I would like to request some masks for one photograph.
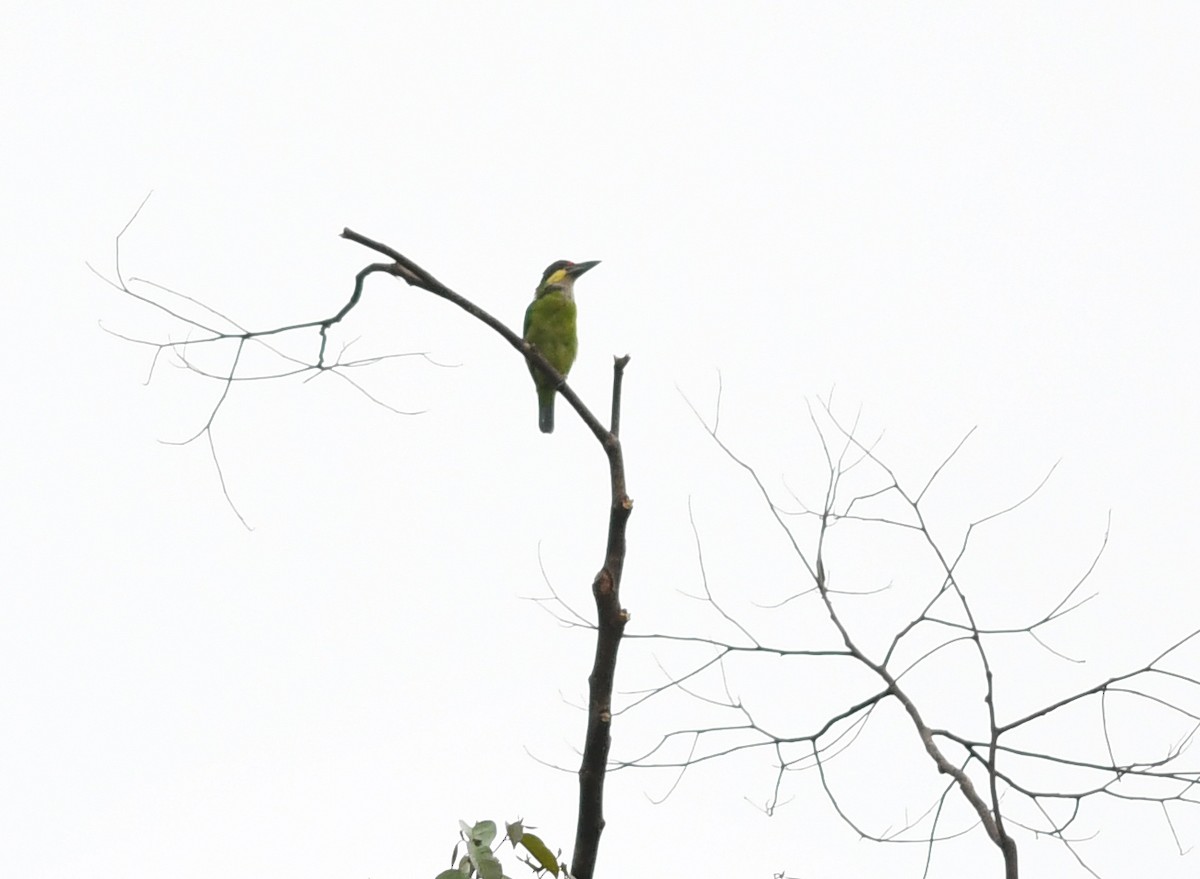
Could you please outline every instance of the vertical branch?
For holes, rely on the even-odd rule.
[[[385,256],[392,261],[368,265],[357,274],[350,299],[331,317],[253,332],[238,327],[237,333],[221,332],[189,319],[152,300],[130,291],[121,272],[118,235],[117,282],[109,281],[114,287],[211,334],[210,338],[181,343],[162,343],[157,349],[207,342],[237,340],[239,357],[246,342],[297,330],[317,330],[320,345],[314,363],[296,361],[303,371],[335,370],[343,364],[326,362],[328,331],[357,307],[363,296],[366,276],[383,272],[453,304],[500,335],[533,367],[553,382],[559,395],[570,404],[604,450],[610,470],[611,502],[604,564],[592,583],[598,618],[596,653],[589,681],[588,723],[580,771],[580,794],[573,869],[575,879],[593,879],[600,837],[605,825],[603,814],[603,786],[608,766],[612,698],[618,649],[629,615],[620,605],[619,590],[626,551],[626,525],[633,506],[626,489],[623,455],[619,435],[622,379],[629,356],[615,358],[610,429],[603,426],[541,352],[497,318],[442,283],[430,273],[388,245],[346,228],[340,236]],[[222,401],[237,377],[237,358],[227,375],[215,376],[226,383]],[[209,312],[224,317],[203,304],[196,303]],[[212,415],[204,431],[211,430]]]
[[[571,871],[575,879],[593,879],[601,834],[605,826],[603,811],[603,790],[611,741],[612,698],[618,649],[629,614],[621,607],[619,591],[626,550],[626,525],[632,509],[632,502],[626,492],[622,447],[618,438],[621,386],[624,368],[630,358],[624,356],[614,360],[612,430],[600,438],[609,462],[611,489],[610,516],[604,565],[594,579],[592,589],[597,611],[597,640],[593,668],[590,675],[587,731],[579,775],[580,791],[577,828]]]
[[[576,411],[604,449],[609,463],[611,491],[610,516],[604,565],[592,583],[597,609],[597,642],[593,668],[589,678],[588,723],[580,770],[580,793],[577,828],[571,872],[576,879],[592,879],[605,820],[603,816],[603,789],[610,746],[611,706],[618,650],[628,615],[620,606],[619,589],[626,549],[626,525],[633,506],[626,492],[624,464],[619,432],[621,386],[628,355],[614,359],[614,372],[611,429],[606,429],[558,374],[544,356],[496,318],[441,283],[425,270],[390,247],[345,228],[342,236],[392,258],[391,273],[411,285],[428,291],[458,306],[496,331],[555,383],[559,393]]]
[[[624,367],[629,361],[629,354],[618,358],[614,358],[614,372],[610,428],[610,432],[614,437],[619,436],[620,429],[621,397]]]

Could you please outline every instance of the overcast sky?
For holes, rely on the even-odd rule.
[[[806,407],[827,396],[903,479],[919,485],[971,427],[978,428],[931,498],[936,534],[952,544],[968,523],[1021,498],[1062,461],[1037,499],[982,536],[964,585],[998,626],[1047,609],[1084,571],[1112,521],[1108,548],[1087,589],[1099,596],[1052,631],[1052,642],[1084,665],[1013,652],[1001,688],[1011,706],[1052,698],[1129,668],[1200,625],[1194,554],[1200,513],[1196,331],[1200,220],[1200,13],[1192,3],[943,3],[410,3],[27,4],[8,10],[0,44],[9,337],[3,348],[3,610],[0,621],[0,873],[25,877],[431,877],[448,864],[459,820],[525,818],[553,847],[571,848],[590,641],[522,599],[555,589],[583,611],[603,552],[608,483],[596,443],[560,401],[556,433],[541,436],[526,365],[503,342],[448,305],[379,275],[334,339],[354,356],[427,352],[354,372],[388,412],[334,376],[237,385],[212,432],[229,493],[252,532],[231,512],[206,445],[169,446],[202,428],[221,390],[164,360],[146,387],[153,351],[103,333],[178,340],[186,330],[102,283],[84,264],[112,274],[114,237],[149,191],[154,193],[123,241],[122,270],[190,295],[255,329],[331,316],[372,254],[337,237],[344,226],[389,243],[516,328],[543,268],[557,258],[603,261],[578,283],[580,353],[570,383],[598,413],[607,412],[612,356],[629,353],[623,426],[633,512],[623,597],[633,632],[730,633],[682,593],[701,589],[689,498],[712,587],[733,614],[771,628],[797,650],[819,622],[762,610],[806,585],[748,476],[719,452],[687,406],[712,415],[721,382],[721,435],[779,497],[820,501],[824,465]],[[838,818],[810,773],[789,777],[773,818],[756,809],[772,796],[771,756],[764,751],[693,770],[660,806],[675,776],[623,771],[611,778],[598,876],[920,876],[923,849],[862,843]],[[857,817],[879,834],[928,808],[935,779],[912,734],[890,720],[837,779]],[[1153,806],[1089,815],[1080,849],[1103,876],[1196,876],[1200,854],[1180,856]],[[848,589],[893,585],[882,605],[853,605],[866,632],[937,588],[899,547],[862,532],[840,546],[830,574]],[[845,705],[853,682],[820,666],[790,671],[773,662],[740,666],[731,686],[807,732],[809,699]],[[617,717],[614,757],[707,715],[679,697]],[[686,660],[667,646],[628,642],[617,677],[623,692],[652,685]],[[979,829],[935,854],[933,876],[999,875],[998,857]],[[1059,844],[1021,837],[1027,876],[1084,875]],[[960,685],[937,703],[940,724],[978,719],[982,693]],[[1158,756],[1179,730],[1134,720],[1129,736]],[[1200,811],[1172,813],[1184,846],[1200,847]],[[1065,747],[1095,731],[1095,715],[1073,717]],[[232,352],[210,348],[202,363],[219,370]]]

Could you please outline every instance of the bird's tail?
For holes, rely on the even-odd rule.
[[[555,391],[551,389],[547,391],[539,390],[538,394],[539,408],[539,427],[542,432],[548,434],[553,432],[554,428],[554,415]]]

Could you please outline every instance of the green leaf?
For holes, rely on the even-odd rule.
[[[489,847],[494,840],[497,834],[497,828],[495,822],[488,820],[478,822],[470,829],[469,834],[470,838],[476,841],[481,845]]]
[[[450,869],[439,873],[435,879],[463,879],[465,874],[459,870],[455,869]]]
[[[465,839],[467,856],[481,879],[503,879],[502,866],[489,847],[496,835],[496,824],[491,821],[481,821],[470,827],[460,820],[460,828]]]
[[[519,843],[524,833],[523,821],[519,818],[516,822],[510,823],[506,823],[506,834],[509,841],[514,847]]]
[[[556,858],[540,838],[532,833],[524,832],[520,839],[520,844],[526,848],[543,869],[550,871],[556,878],[559,873],[560,867]]]
[[[504,879],[502,867],[499,861],[488,851],[485,857],[481,857],[477,865],[481,879]]]

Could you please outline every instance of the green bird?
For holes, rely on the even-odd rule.
[[[559,260],[547,267],[535,292],[535,297],[525,313],[523,337],[536,348],[565,379],[577,355],[576,308],[573,287],[576,278],[597,265],[600,261],[590,261],[577,264],[566,260]],[[544,433],[552,433],[554,428],[554,407],[557,387],[534,363],[528,363],[537,390],[539,413],[539,428]]]

